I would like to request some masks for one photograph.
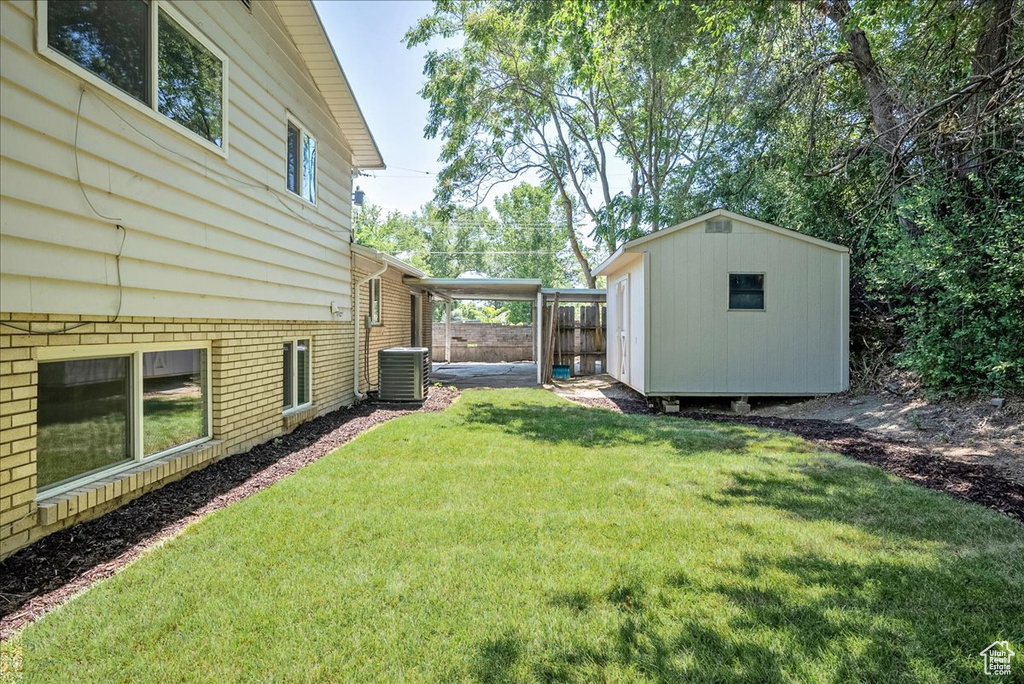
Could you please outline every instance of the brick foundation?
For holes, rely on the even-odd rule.
[[[115,509],[132,499],[214,461],[291,431],[301,422],[352,403],[352,372],[353,324],[327,321],[269,321],[160,318],[123,318],[11,313],[0,313],[0,559],[44,535]],[[210,342],[211,441],[168,456],[139,463],[130,470],[93,480],[65,494],[40,499],[36,482],[37,351],[42,348],[94,346],[101,356],[106,346],[178,343],[186,341]],[[286,415],[282,409],[282,342],[294,338],[311,339],[313,372],[312,406]]]

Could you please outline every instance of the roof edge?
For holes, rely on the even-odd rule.
[[[351,251],[355,254],[382,263],[386,263],[406,275],[418,278],[423,278],[427,275],[422,271],[402,260],[375,249],[356,243],[351,243]]]

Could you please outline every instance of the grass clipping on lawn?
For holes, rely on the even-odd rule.
[[[743,426],[620,414],[573,405],[543,390],[470,391],[443,413],[409,415],[380,426],[267,490],[216,513],[22,632],[17,638],[27,681],[353,681],[577,681],[581,682],[910,680],[955,682],[982,677],[980,651],[998,639],[1024,654],[1024,528],[994,512],[903,482],[875,468],[822,452],[798,438]]]

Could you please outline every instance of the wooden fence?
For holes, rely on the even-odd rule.
[[[544,382],[551,381],[553,365],[567,365],[572,376],[587,376],[606,372],[606,308],[604,303],[573,305],[559,305],[556,297],[552,304],[544,307],[542,334],[543,348],[542,357]],[[557,307],[556,325],[552,325],[551,313]]]

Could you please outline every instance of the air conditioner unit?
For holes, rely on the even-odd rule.
[[[430,350],[422,347],[396,347],[381,349],[378,353],[378,377],[379,397],[380,401],[397,402],[423,402],[426,398],[431,366]]]

